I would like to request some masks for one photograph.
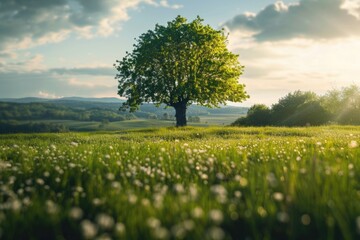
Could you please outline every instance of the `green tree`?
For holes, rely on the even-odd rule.
[[[162,120],[168,120],[169,118],[169,114],[168,113],[164,113],[162,118],[164,119]]]
[[[271,111],[266,105],[262,104],[256,104],[252,106],[251,106],[248,111],[246,117],[242,117],[238,119],[233,123],[230,125],[237,126],[264,126],[271,125],[270,118],[271,120]]]
[[[134,49],[131,53],[127,52],[125,56],[121,61],[117,60],[115,66],[118,71],[116,78],[119,82],[117,94],[128,99],[123,106],[131,111],[137,110],[139,105],[144,102],[152,102],[158,106],[162,103],[175,108],[176,126],[186,126],[186,108],[193,103],[209,107],[216,107],[220,104],[226,104],[226,101],[240,102],[248,97],[244,89],[244,85],[238,83],[239,76],[243,73],[243,69],[238,60],[238,56],[228,51],[227,46],[227,37],[222,30],[215,30],[208,25],[204,25],[200,17],[189,23],[186,18],[179,16],[165,26],[157,25],[154,30],[150,30],[139,37],[134,45]]]
[[[330,115],[326,109],[322,106],[319,98],[315,93],[308,91],[297,91],[287,94],[286,96],[280,99],[277,103],[272,106],[271,113],[271,119],[273,125],[288,126],[297,126],[316,125],[320,125],[325,123],[330,120]]]
[[[327,94],[323,96],[321,100],[323,105],[326,110],[332,114],[332,121],[341,124],[352,124],[356,125],[360,124],[360,87],[355,85],[351,85],[340,90],[330,90]]]
[[[255,104],[248,110],[247,117],[249,122],[254,126],[263,126],[270,125],[271,111],[266,105],[262,104]]]
[[[309,102],[316,101],[318,98],[316,94],[312,92],[308,92],[296,91],[295,92],[287,94],[286,96],[280,99],[279,99],[278,103],[274,104],[272,107],[272,123],[275,125],[288,125],[288,120],[293,117],[300,106],[304,104]]]

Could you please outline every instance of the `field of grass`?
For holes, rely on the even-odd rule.
[[[293,128],[259,128],[201,127],[139,129],[100,133],[22,134],[0,136],[0,239],[215,239],[360,239],[360,127],[332,127]]]
[[[135,119],[131,120],[111,122],[101,127],[101,122],[89,121],[84,121],[62,120],[39,120],[39,122],[45,122],[50,123],[63,124],[71,131],[87,132],[90,131],[113,131],[129,129],[142,128],[152,128],[169,127],[174,126],[174,122],[170,121],[157,120],[149,119]]]
[[[26,121],[21,121],[19,122],[27,123],[31,122],[36,123],[45,123],[62,124],[67,127],[71,131],[77,131],[81,132],[96,131],[114,131],[130,129],[141,128],[152,128],[171,127],[175,126],[175,121],[171,121],[154,119],[140,119],[135,119],[123,121],[110,122],[105,125],[101,125],[101,122],[91,121],[60,120],[48,120]],[[229,125],[241,116],[240,115],[234,114],[214,114],[207,116],[200,116],[201,122],[199,123],[188,122],[188,125],[193,126],[201,126],[205,127],[208,126],[225,125]]]
[[[21,121],[19,122],[27,123],[31,122],[36,123],[47,123],[62,124],[67,127],[71,131],[77,131],[81,132],[96,131],[114,131],[131,129],[140,128],[152,128],[171,127],[175,126],[175,121],[170,121],[155,119],[140,119],[135,119],[123,121],[110,122],[105,125],[101,125],[101,122],[91,121],[60,120],[47,120],[25,121]],[[214,114],[206,116],[200,116],[200,123],[187,122],[189,126],[201,126],[205,127],[210,126],[219,126],[229,125],[242,116],[237,114]]]
[[[211,114],[213,115],[205,116],[200,116],[201,123],[207,124],[210,125],[229,125],[237,120],[238,118],[243,116],[244,115],[234,114]]]

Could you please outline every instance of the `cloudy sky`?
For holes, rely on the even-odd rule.
[[[52,98],[67,96],[100,97],[115,97],[117,90],[117,83],[114,77],[116,73],[112,66],[116,59],[121,59],[127,51],[131,51],[134,39],[147,30],[153,29],[156,23],[163,24],[181,14],[191,21],[198,15],[214,28],[225,28],[229,33],[229,49],[240,55],[239,60],[245,67],[245,74],[238,80],[246,84],[246,88],[251,98],[240,105],[247,106],[257,103],[264,103],[270,105],[288,92],[296,90],[311,90],[321,94],[331,89],[360,83],[360,0],[287,0],[281,1],[259,0],[79,0],[0,0],[0,98],[30,96]]]

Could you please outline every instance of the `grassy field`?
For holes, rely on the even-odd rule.
[[[101,122],[89,121],[84,121],[62,120],[41,120],[38,122],[54,123],[59,124],[63,124],[71,131],[87,132],[92,131],[114,131],[130,129],[141,128],[154,128],[169,127],[174,126],[174,122],[170,121],[157,120],[149,119],[135,119],[131,120],[111,122],[101,127]]]
[[[124,121],[110,122],[105,125],[101,125],[101,122],[91,121],[85,121],[63,120],[47,120],[25,121],[20,121],[23,123],[27,123],[31,122],[36,123],[46,123],[63,124],[71,131],[87,132],[90,131],[114,131],[130,129],[141,128],[152,128],[171,127],[175,126],[175,121],[170,121],[154,119],[143,119],[139,118],[139,119],[128,120]],[[200,116],[200,123],[195,123],[189,122],[188,124],[191,126],[204,126],[202,127],[221,125],[219,126],[229,125],[242,116],[237,114],[214,114],[206,116]]]
[[[360,127],[332,127],[293,128],[258,128],[202,127],[137,129],[102,133],[23,134],[0,135],[0,239],[215,239],[360,239]]]

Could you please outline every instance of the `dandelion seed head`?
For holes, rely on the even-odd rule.
[[[46,211],[50,214],[54,214],[58,213],[59,209],[58,205],[51,200],[47,200],[45,204],[46,206]]]
[[[301,223],[306,226],[310,224],[311,223],[311,219],[309,215],[307,214],[303,214],[301,217]]]
[[[210,219],[215,223],[220,224],[223,220],[224,216],[223,218],[223,214],[222,211],[217,209],[212,209],[214,210],[210,210],[209,215]]]
[[[43,179],[39,178],[37,178],[36,181],[36,183],[40,185],[44,185],[44,183],[45,183]]]
[[[70,209],[69,213],[69,217],[75,220],[81,219],[83,215],[83,212],[81,208],[78,207],[74,207]]]
[[[167,239],[169,236],[169,232],[166,228],[162,227],[160,227],[155,230],[153,232],[154,237],[158,239]]]
[[[284,197],[284,195],[280,192],[276,192],[272,194],[274,195],[273,196],[274,200],[279,201],[283,201]]]
[[[15,212],[20,211],[21,207],[22,209],[22,204],[20,200],[16,199],[12,201],[11,202],[11,209]]]
[[[221,240],[225,238],[225,234],[223,230],[221,228],[217,227],[212,227],[207,231],[207,235],[208,235],[210,239],[215,240]]]
[[[183,185],[179,183],[178,183],[174,185],[174,190],[178,193],[183,193],[185,190]]]
[[[119,222],[115,224],[115,232],[116,234],[121,236],[124,235],[124,234],[126,230],[125,225],[123,223]]]
[[[240,177],[239,184],[240,182],[240,186],[245,187],[248,185],[248,180],[246,178]]]
[[[349,148],[355,148],[359,146],[360,145],[356,142],[358,141],[352,140],[349,144]]]
[[[98,226],[100,226],[100,228],[105,229],[111,229],[114,225],[114,220],[111,216],[107,214],[101,213],[102,214],[98,214],[96,218],[96,223],[97,221]]]
[[[284,212],[278,212],[277,214],[277,218],[279,222],[285,223],[289,221],[289,217],[288,213]]]
[[[92,201],[93,205],[98,206],[102,204],[104,202],[102,200],[98,198],[94,198]]]
[[[149,227],[152,228],[156,228],[160,227],[161,223],[158,219],[154,217],[149,217],[151,218],[148,218],[146,222]]]
[[[263,218],[267,216],[267,211],[261,206],[260,205],[257,209],[257,211],[259,215],[259,216],[263,217]]]
[[[115,179],[115,175],[112,173],[107,173],[106,176],[107,179],[111,181]]]
[[[132,204],[135,204],[136,203],[138,198],[137,197],[136,195],[132,194],[131,193],[128,197],[128,202]]]
[[[90,221],[88,220],[83,220],[81,223],[81,225],[82,233],[85,239],[90,239],[95,237],[97,233],[98,230],[96,225]]]
[[[192,211],[192,216],[195,218],[201,218],[203,216],[203,212],[202,208],[198,207],[195,207]]]

